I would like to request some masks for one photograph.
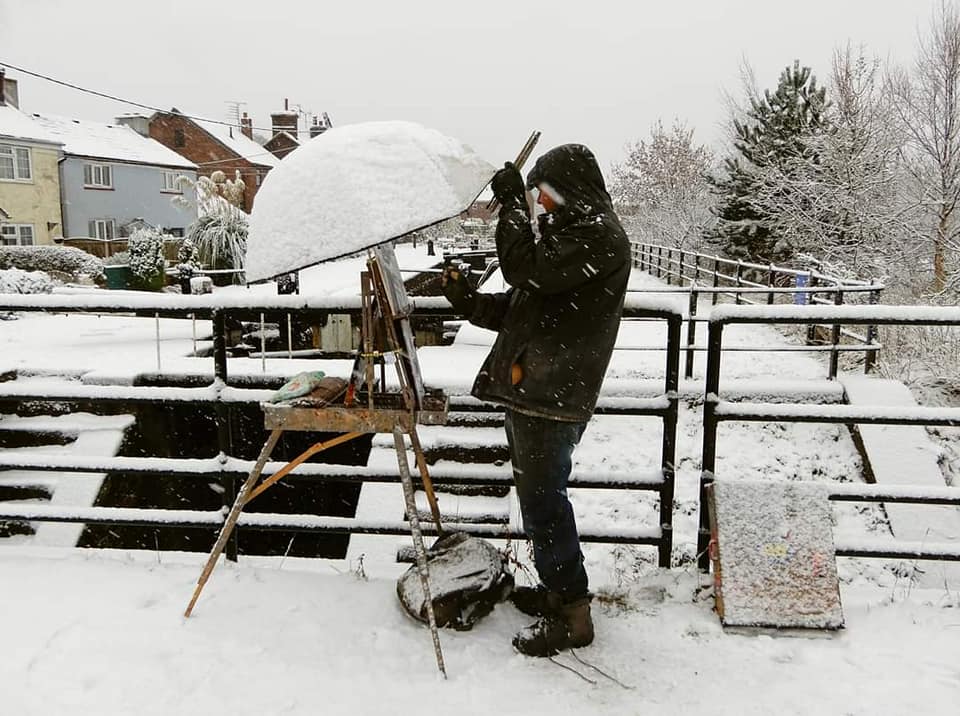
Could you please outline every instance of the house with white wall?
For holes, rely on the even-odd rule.
[[[85,236],[107,240],[129,235],[133,229],[146,224],[176,236],[183,236],[197,216],[195,184],[197,177],[197,165],[152,139],[143,136],[127,126],[79,120],[34,112],[30,117],[45,134],[62,143],[62,157],[59,174],[62,210],[63,236],[67,238]]]

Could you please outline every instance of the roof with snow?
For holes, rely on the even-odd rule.
[[[155,140],[143,136],[127,126],[109,124],[34,113],[31,118],[47,133],[63,144],[65,154],[142,164],[193,169],[198,168],[195,164]]]
[[[231,126],[212,124],[200,121],[194,120],[197,125],[209,133],[233,152],[253,163],[271,167],[277,166],[280,160],[276,158],[273,154],[255,141],[243,134],[239,126]]]
[[[61,144],[62,140],[49,132],[29,115],[10,105],[0,105],[0,138],[6,139],[8,138],[55,144]]]

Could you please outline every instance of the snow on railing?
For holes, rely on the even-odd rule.
[[[57,506],[39,503],[18,504],[0,503],[0,519],[30,521],[198,528],[218,529],[223,523],[224,517],[222,510],[206,511],[196,510]],[[409,524],[402,520],[376,520],[302,514],[284,514],[243,512],[237,523],[239,527],[300,532],[330,532],[360,534],[409,535]],[[664,532],[658,527],[626,527],[621,525],[597,524],[585,520],[578,525],[582,542],[659,545]],[[514,525],[444,522],[444,528],[449,531],[461,531],[489,538],[524,539],[524,532]],[[421,529],[428,534],[436,534],[433,524],[426,520]]]
[[[230,406],[267,401],[273,391],[227,386],[226,318],[259,317],[262,326],[265,312],[315,316],[360,312],[360,297],[348,296],[265,295],[240,291],[195,296],[130,292],[83,291],[48,295],[0,295],[0,311],[75,313],[135,313],[152,317],[210,318],[213,322],[213,368],[211,385],[193,388],[85,384],[75,380],[34,379],[22,384],[13,379],[0,383],[0,399],[105,403],[174,403],[212,406],[217,425],[217,457],[203,460],[117,457],[55,456],[30,457],[0,451],[0,469],[71,472],[134,473],[165,477],[203,475],[214,477],[222,484],[225,510],[230,508],[236,479],[246,476],[253,463],[230,457]],[[624,317],[666,320],[668,337],[664,380],[651,397],[630,395],[628,391],[600,400],[600,413],[655,415],[663,420],[661,466],[657,471],[627,475],[615,472],[598,472],[572,476],[570,485],[600,489],[650,490],[659,493],[660,512],[657,529],[605,525],[584,529],[584,540],[656,545],[660,566],[669,567],[671,559],[676,429],[679,398],[679,338],[684,306],[668,298],[631,296],[626,302]],[[122,508],[74,508],[0,503],[0,519],[218,527],[225,511],[208,512]],[[408,534],[407,524],[376,525],[343,518],[304,516],[268,516],[247,514],[239,524],[258,528]],[[489,471],[481,466],[438,466],[431,470],[436,481],[467,484],[507,484],[513,479],[508,469]],[[375,469],[301,465],[296,474],[308,479],[345,479],[349,481],[393,481],[397,478]],[[414,297],[414,316],[457,315],[444,297]],[[485,533],[486,526],[470,525],[463,528],[474,533]],[[264,472],[268,475],[281,467],[272,463]],[[501,536],[522,537],[517,530]],[[228,546],[228,558],[236,555]],[[158,361],[158,378],[163,378]]]
[[[787,323],[806,324],[838,322],[869,325],[923,325],[960,326],[960,307],[920,306],[776,306],[724,306],[714,309],[710,318],[703,418],[704,422],[700,488],[700,528],[698,542],[699,565],[706,572],[710,565],[707,549],[710,539],[710,529],[707,511],[707,488],[715,479],[718,428],[721,421],[810,422],[853,424],[886,424],[925,426],[960,426],[960,408],[947,407],[867,406],[735,402],[721,399],[720,378],[723,350],[723,330],[725,325],[744,323]],[[875,487],[860,485],[832,485],[830,500],[902,502],[935,505],[960,505],[960,490],[953,488]],[[838,554],[849,556],[896,557],[955,560],[960,559],[960,546],[919,543],[891,542],[880,545],[865,542],[836,549]]]

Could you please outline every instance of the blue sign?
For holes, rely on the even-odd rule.
[[[794,295],[794,303],[797,305],[807,305],[809,302],[809,293],[805,292],[796,292]],[[797,288],[803,288],[809,285],[810,278],[810,274],[797,274],[795,284]]]

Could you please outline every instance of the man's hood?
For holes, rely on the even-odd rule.
[[[527,187],[531,189],[542,183],[546,183],[562,198],[564,209],[583,214],[595,214],[612,208],[612,201],[606,189],[603,177],[593,153],[581,144],[565,144],[552,149],[539,158],[527,176]]]

